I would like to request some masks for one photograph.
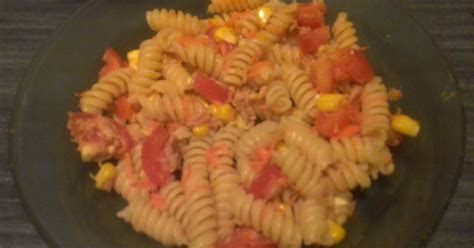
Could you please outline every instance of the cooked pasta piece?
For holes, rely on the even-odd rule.
[[[206,103],[202,99],[192,96],[186,96],[182,98],[165,96],[161,96],[157,94],[154,94],[150,96],[141,96],[137,99],[142,107],[142,111],[147,117],[155,119],[159,121],[166,122],[172,121],[173,122],[178,122],[186,125],[193,126],[199,125],[208,121],[209,117],[208,109]]]
[[[341,225],[344,224],[353,213],[355,209],[355,201],[351,192],[342,192],[341,193],[337,193],[332,196],[330,200],[332,200],[330,204],[329,203],[329,208],[328,210],[330,219],[334,219],[335,222]]]
[[[278,132],[280,131],[278,123],[271,121],[265,121],[253,127],[245,133],[242,136],[237,143],[235,148],[236,152],[237,158],[247,158],[255,151],[257,147],[271,143],[277,141]]]
[[[321,170],[318,168],[313,166],[309,160],[296,148],[291,146],[289,146],[274,153],[273,158],[275,162],[287,176],[290,182],[295,189],[302,195],[306,197],[318,197],[321,193],[320,188],[318,185],[321,175]]]
[[[265,96],[265,103],[269,110],[275,113],[281,114],[286,112],[290,110],[292,106],[292,102],[287,88],[285,86],[281,81],[275,81],[268,86],[268,89]]]
[[[199,44],[191,44],[186,47],[184,47],[176,42],[172,47],[173,51],[186,63],[215,78],[218,78],[221,72],[223,65],[223,59],[221,55],[216,52],[213,48],[205,45]]]
[[[158,40],[155,36],[154,38],[145,41],[140,45],[139,54],[139,59],[137,67],[137,71],[132,75],[131,81],[128,85],[128,90],[130,94],[144,94],[152,92],[150,88],[156,80],[157,80],[162,76],[161,72],[162,68],[163,51],[159,44]]]
[[[146,17],[149,27],[153,30],[158,32],[159,31],[166,28],[172,28],[180,31],[186,34],[192,35],[196,35],[205,32],[207,28],[207,22],[199,19],[199,18],[188,13],[185,13],[181,11],[162,9],[154,9],[146,12]]]
[[[318,166],[321,170],[325,169],[328,165],[332,164],[335,160],[334,152],[331,146],[328,142],[321,138],[305,124],[291,119],[286,119],[281,123],[284,127],[283,138],[285,142],[289,145],[294,146],[299,148],[300,150],[314,166]]]
[[[114,71],[102,78],[96,83],[92,87],[91,89],[86,91],[81,94],[80,99],[80,107],[82,112],[88,113],[101,114],[105,111],[109,110],[114,100],[118,97],[126,93],[127,89],[127,86],[130,81],[132,74],[132,70],[129,68],[123,68]]]
[[[333,38],[332,43],[335,47],[340,48],[344,48],[349,47],[355,49],[360,47],[357,44],[358,39],[356,35],[356,31],[353,26],[352,22],[348,20],[348,15],[344,12],[340,12],[337,16],[335,21],[331,29]]]
[[[149,189],[142,187],[137,187],[137,182],[140,180],[139,175],[136,170],[140,171],[141,165],[141,150],[142,146],[140,145],[134,148],[132,152],[132,159],[130,156],[126,156],[126,158],[120,161],[116,168],[117,170],[117,177],[114,184],[114,190],[125,199],[130,202],[136,200],[134,199],[148,198],[149,193]]]
[[[226,69],[222,72],[221,79],[223,82],[229,85],[240,86],[247,82],[248,73],[249,67],[252,62],[260,59],[263,54],[263,44],[256,40],[247,43],[235,49],[233,53],[229,55],[228,61],[226,63]]]
[[[164,187],[160,190],[159,194],[164,201],[164,211],[175,218],[180,224],[188,223],[188,219],[185,219],[187,211],[188,211],[189,207],[187,203],[183,188],[179,181],[173,181]]]
[[[291,98],[293,99],[299,109],[300,108],[303,112],[303,118],[306,120],[312,120],[316,106],[315,101],[316,96],[316,92],[313,86],[310,81],[309,77],[304,71],[293,65],[285,65],[282,69],[283,73],[282,74],[283,80],[290,93]]]
[[[264,200],[256,200],[250,195],[246,194],[242,189],[234,193],[233,202],[233,212],[236,219],[239,224],[255,228],[255,230],[261,233],[275,242],[281,247],[291,247],[300,248],[302,241],[302,234],[299,225],[297,225],[294,217],[292,211],[287,208],[284,210],[278,209],[275,205],[266,203]]]
[[[301,200],[295,204],[295,214],[297,222],[301,228],[303,240],[305,245],[310,245],[314,244],[323,245],[330,245],[331,238],[329,234],[328,209],[328,204],[322,200],[312,199],[304,199],[306,200]]]
[[[274,44],[271,49],[268,50],[267,54],[267,58],[271,61],[276,63],[282,65],[288,64],[299,65],[301,58],[300,50],[297,46],[293,46],[288,44]]]
[[[193,80],[188,72],[179,62],[173,60],[163,64],[163,75],[166,80],[160,81],[153,85],[152,88],[158,92],[162,94],[167,95],[173,97],[181,97],[185,95],[185,92],[191,90],[193,84]]]
[[[183,245],[187,244],[187,241],[183,227],[177,220],[161,210],[157,208],[153,207],[152,203],[147,199],[137,199],[130,202],[128,206],[117,214],[117,215],[125,221],[131,224],[136,231],[145,233],[148,236],[156,240],[161,242],[165,245]]]
[[[296,19],[298,5],[295,3],[291,3],[278,9],[270,18],[266,24],[264,28],[257,33],[257,37],[262,40],[272,42],[277,42],[282,39],[293,24],[295,23]]]
[[[332,166],[325,171],[328,178],[339,192],[343,192],[357,188],[355,187],[367,188],[371,186],[371,181],[368,170],[368,164],[358,164],[351,162],[342,162],[344,163],[339,163]]]
[[[213,13],[223,13],[235,11],[241,11],[255,8],[261,5],[267,1],[268,0],[235,0],[231,1],[227,0],[212,0],[211,4],[208,7],[208,12]]]
[[[389,120],[390,112],[388,106],[388,101],[387,90],[383,83],[381,77],[375,77],[363,87],[361,95],[362,121],[362,128],[361,133],[366,136],[377,137],[381,139],[381,143],[385,143],[390,127],[390,118]]]

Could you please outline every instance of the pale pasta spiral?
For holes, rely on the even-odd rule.
[[[328,212],[328,208],[326,203],[320,200],[312,199],[304,199],[306,200],[301,200],[295,204],[295,211],[296,219],[298,223],[301,228],[303,240],[305,245],[317,244],[322,245],[330,245],[331,239],[329,233]]]
[[[174,44],[173,51],[177,53],[180,58],[186,63],[215,78],[218,78],[221,72],[223,65],[223,59],[221,55],[216,52],[213,48],[200,44],[192,44],[186,47],[186,48],[178,44]]]
[[[383,83],[381,77],[374,77],[371,81],[366,84],[362,90],[361,97],[362,116],[361,133],[367,136],[374,136],[382,139],[383,144],[385,142],[390,125],[390,120],[389,118],[390,114],[388,106],[388,101],[387,90]]]
[[[80,101],[80,107],[83,112],[89,113],[102,114],[104,110],[109,110],[114,100],[118,97],[124,94],[127,90],[127,86],[130,81],[132,74],[132,70],[129,68],[123,68],[112,72],[99,80],[98,82],[93,85],[91,89],[86,91],[81,94]]]
[[[263,29],[258,32],[257,37],[265,41],[273,42],[277,42],[283,38],[288,30],[295,21],[297,12],[298,5],[296,3],[292,3],[284,6],[278,9],[270,18]]]
[[[291,212],[292,211],[281,211],[280,209],[276,209],[274,205],[266,203],[262,200],[254,199],[251,195],[247,195],[244,191],[238,190],[240,191],[235,192],[233,200],[233,212],[238,223],[255,228],[256,231],[258,231],[275,242],[281,247],[292,247],[299,248],[302,242],[302,234],[300,228],[296,223],[295,218]]]
[[[170,183],[161,189],[159,193],[162,198],[163,198],[165,207],[164,209],[169,215],[174,217],[179,222],[182,224],[189,222],[185,219],[188,208],[184,191],[180,182],[175,181]]]
[[[288,90],[285,86],[281,81],[275,81],[268,86],[268,89],[265,96],[265,103],[266,105],[272,112],[280,114],[284,113],[291,109],[292,105],[292,103]]]
[[[298,65],[300,62],[301,56],[299,48],[295,46],[287,44],[278,44],[278,43],[273,45],[271,49],[269,49],[267,53],[267,57],[269,60],[281,65],[288,64]]]
[[[357,164],[353,162],[342,162],[334,165],[324,172],[327,173],[329,179],[338,191],[342,192],[350,190],[357,188],[355,187],[367,188],[371,186],[371,181],[368,170],[368,164]]]
[[[158,80],[162,76],[161,72],[162,68],[163,51],[159,44],[158,39],[154,38],[145,41],[140,45],[139,54],[139,59],[137,67],[137,70],[134,74],[128,87],[128,91],[132,94],[137,94],[150,93],[151,89],[150,88],[156,80]]]
[[[267,1],[268,0],[216,0],[212,0],[212,1],[208,8],[208,12],[213,13],[222,13],[236,11],[242,11],[248,9],[252,9],[257,7],[261,5]]]
[[[180,31],[186,34],[193,35],[202,33],[206,30],[207,26],[206,22],[199,19],[199,18],[188,13],[185,13],[181,11],[162,9],[155,9],[146,12],[146,18],[149,26],[152,30],[157,31],[161,30],[165,28],[172,28]]]
[[[170,61],[163,64],[163,77],[167,80],[160,81],[152,86],[153,89],[162,94],[168,95],[172,97],[180,97],[184,96],[186,91],[192,90],[193,81],[189,73],[181,64],[176,61]]]
[[[136,231],[145,233],[148,236],[163,243],[165,245],[183,245],[187,244],[187,241],[183,227],[177,220],[159,209],[152,206],[151,202],[147,199],[136,199],[138,200],[131,201],[128,206],[117,214],[121,218],[125,221],[131,224]]]
[[[300,108],[303,112],[303,118],[306,120],[312,119],[315,109],[315,103],[316,92],[311,83],[308,75],[304,71],[293,65],[286,65],[282,67],[283,72],[282,74],[283,80],[290,93],[291,98],[294,100],[298,108]]]
[[[358,39],[356,35],[356,31],[353,26],[352,22],[348,20],[348,15],[344,12],[340,12],[337,16],[335,21],[332,27],[333,43],[337,48],[344,48],[348,47],[353,48],[358,48],[357,43]]]

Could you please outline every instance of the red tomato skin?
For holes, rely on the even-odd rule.
[[[287,185],[288,181],[287,177],[282,172],[280,168],[275,165],[270,165],[265,168],[257,178],[253,182],[249,189],[249,193],[253,194],[255,198],[260,199],[264,199],[266,200],[271,198],[277,194]]]
[[[108,48],[107,47],[102,58],[104,65],[100,71],[99,74],[99,78],[101,78],[105,76],[109,73],[113,71],[122,67],[126,67],[127,63],[122,59],[117,51],[112,48]]]
[[[236,45],[223,41],[217,43],[217,48],[220,54],[225,57],[226,56],[232,52],[236,47]]]
[[[297,19],[297,23],[299,27],[303,27],[318,28],[324,25],[324,16],[326,12],[326,6],[323,4],[318,3],[318,4],[314,3],[312,4],[299,4],[298,7]]]
[[[228,89],[216,83],[213,79],[202,73],[197,73],[195,77],[194,90],[202,97],[210,102],[222,104],[228,102],[230,97]]]
[[[343,51],[340,57],[336,59],[335,64],[332,70],[334,81],[339,82],[350,81],[354,82],[358,84],[363,84],[371,80],[374,76],[373,68],[368,61],[363,51],[347,50]]]
[[[143,168],[147,176],[152,183],[157,187],[162,186],[167,183],[171,175],[166,169],[162,161],[163,149],[167,142],[170,137],[169,133],[162,127],[156,127],[152,134],[145,139],[143,143],[142,152],[141,150]]]
[[[236,228],[232,234],[224,241],[220,241],[216,243],[216,248],[278,248],[278,245],[273,242],[267,238],[263,236],[251,228]]]
[[[124,96],[120,96],[115,102],[115,115],[121,120],[125,122],[126,120],[130,121],[135,113],[130,103],[128,103],[127,98]]]
[[[331,60],[327,58],[319,58],[317,61],[311,62],[310,66],[311,78],[313,81],[317,92],[322,93],[330,93],[333,88],[333,76],[332,72],[333,65]]]
[[[305,54],[309,54],[313,53],[317,51],[321,45],[325,44],[329,41],[330,35],[329,28],[328,26],[324,26],[319,28],[311,30],[307,32],[299,34],[298,37],[298,43],[301,51]]]
[[[354,124],[358,124],[359,120],[360,110],[357,104],[352,104],[347,106],[343,107],[336,111],[327,113],[321,112],[317,113],[315,119],[315,128],[318,133],[322,136],[326,138],[331,138],[340,136],[341,133],[343,133],[346,127]]]

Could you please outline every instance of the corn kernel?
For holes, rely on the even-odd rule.
[[[82,161],[85,162],[90,162],[96,153],[94,147],[90,145],[85,145],[80,149],[81,157]]]
[[[207,136],[209,132],[209,128],[208,125],[199,125],[201,126],[197,126],[192,129],[193,135],[197,137],[202,137]]]
[[[286,144],[282,141],[281,141],[277,143],[275,147],[275,149],[276,151],[282,153],[280,152],[284,152],[288,149],[287,148]]]
[[[319,111],[326,112],[331,112],[336,110],[343,104],[345,97],[344,95],[340,94],[322,94],[317,96],[316,101],[316,106]]]
[[[338,224],[332,221],[329,221],[329,234],[332,239],[334,243],[332,244],[336,244],[339,243],[345,238],[346,232],[344,228]]]
[[[237,44],[237,37],[231,28],[227,27],[221,27],[217,29],[214,34],[214,38],[217,42],[221,41],[225,41],[232,44]]]
[[[230,122],[234,117],[234,111],[231,105],[227,104],[222,104],[224,105],[219,106],[216,111],[214,116],[218,119],[219,119],[225,122]]]
[[[416,137],[418,134],[420,130],[420,124],[415,120],[406,115],[401,114],[397,114],[392,117],[391,125],[394,130],[401,133],[411,137]]]
[[[219,105],[215,104],[211,104],[209,107],[209,111],[211,114],[213,116],[217,118],[218,108],[219,110]]]
[[[109,163],[104,163],[106,164],[101,165],[99,171],[94,178],[96,188],[107,191],[110,191],[114,183],[115,179],[117,175],[116,169],[113,164]]]
[[[248,129],[250,128],[245,122],[241,115],[237,115],[236,120],[235,118],[235,123],[238,128],[244,129]]]
[[[272,9],[266,6],[262,6],[257,10],[257,14],[258,20],[260,25],[263,26],[266,24],[272,15]]]
[[[139,57],[139,50],[133,50],[129,52],[128,51],[127,56],[128,62],[130,66],[136,70],[137,68]]]

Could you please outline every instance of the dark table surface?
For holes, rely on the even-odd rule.
[[[0,248],[21,247],[46,247],[45,243],[26,215],[13,180],[8,159],[8,131],[11,111],[18,85],[22,79],[33,57],[58,26],[87,1],[84,0],[0,0],[0,162]],[[464,103],[467,125],[467,140],[464,163],[464,170],[456,192],[440,224],[428,244],[429,248],[440,247],[474,247],[474,107],[474,0],[389,0],[413,15],[432,36],[450,63],[459,82]]]

